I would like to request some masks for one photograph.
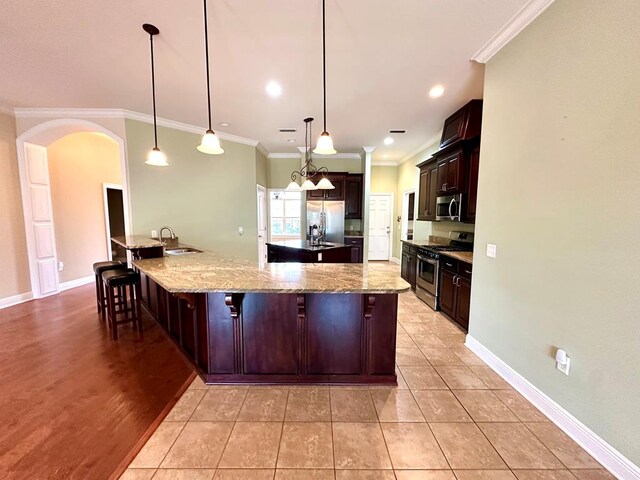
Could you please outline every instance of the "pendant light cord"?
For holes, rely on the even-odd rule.
[[[323,48],[323,114],[323,127],[324,125],[323,131],[325,132],[327,131],[326,122],[326,61],[326,56],[325,23],[325,0],[322,0],[322,26]]]
[[[153,36],[154,35],[150,34],[150,41],[151,63],[152,92],[153,104],[153,110],[154,132],[154,146],[157,150],[158,147],[157,134],[156,107],[155,79],[154,51],[154,47]]]
[[[208,130],[212,130],[211,102],[210,83],[209,53],[208,36],[207,4],[207,0],[204,0],[204,22],[205,44],[206,68],[207,90],[208,112]]]

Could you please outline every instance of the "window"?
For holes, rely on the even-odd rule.
[[[270,232],[272,240],[299,238],[301,237],[300,210],[301,210],[301,192],[271,191],[269,195],[270,217]]]

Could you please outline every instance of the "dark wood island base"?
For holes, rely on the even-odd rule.
[[[372,294],[364,293],[170,293],[142,272],[142,299],[144,307],[178,346],[206,382],[212,384],[237,383],[286,384],[363,384],[396,385],[395,364],[397,293]]]

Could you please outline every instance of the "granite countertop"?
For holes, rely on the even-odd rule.
[[[217,292],[239,293],[245,292],[284,293],[362,293],[379,294],[398,293],[410,290],[410,285],[398,275],[390,275],[388,267],[381,264],[330,264],[270,263],[260,266],[255,262],[238,259],[234,259],[210,252],[202,252],[188,255],[135,260],[133,264],[169,292],[176,293],[194,293]]]
[[[411,240],[402,239],[401,242],[405,243],[412,246],[419,247],[424,247],[434,245],[439,245],[448,244],[448,241],[445,239],[440,241],[435,239]]]
[[[473,263],[473,252],[466,252],[444,251],[439,254],[444,255],[458,260],[464,262],[471,264]]]
[[[142,235],[128,235],[126,236],[111,237],[111,240],[127,249],[134,249],[151,248],[163,246],[159,240],[146,237]]]
[[[309,241],[305,240],[296,239],[294,240],[287,240],[272,242],[267,242],[266,244],[280,247],[284,247],[293,249],[297,250],[314,251],[321,251],[334,249],[339,248],[351,248],[351,246],[339,243],[333,243],[329,242],[318,245],[312,245]]]

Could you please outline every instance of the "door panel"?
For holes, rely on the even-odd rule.
[[[441,310],[453,318],[455,317],[455,298],[456,288],[454,284],[454,274],[446,270],[441,270],[440,298],[439,296]]]
[[[390,239],[392,224],[392,195],[380,195],[372,194],[370,197],[369,213],[370,217],[369,234],[369,260],[389,260]]]
[[[468,329],[469,321],[471,287],[471,283],[468,279],[460,278],[457,289],[456,312],[455,319],[463,328]]]
[[[435,165],[431,167],[429,174],[429,185],[427,189],[428,192],[427,197],[427,205],[425,219],[431,221],[436,221],[436,205],[438,189],[438,167],[439,166]]]

